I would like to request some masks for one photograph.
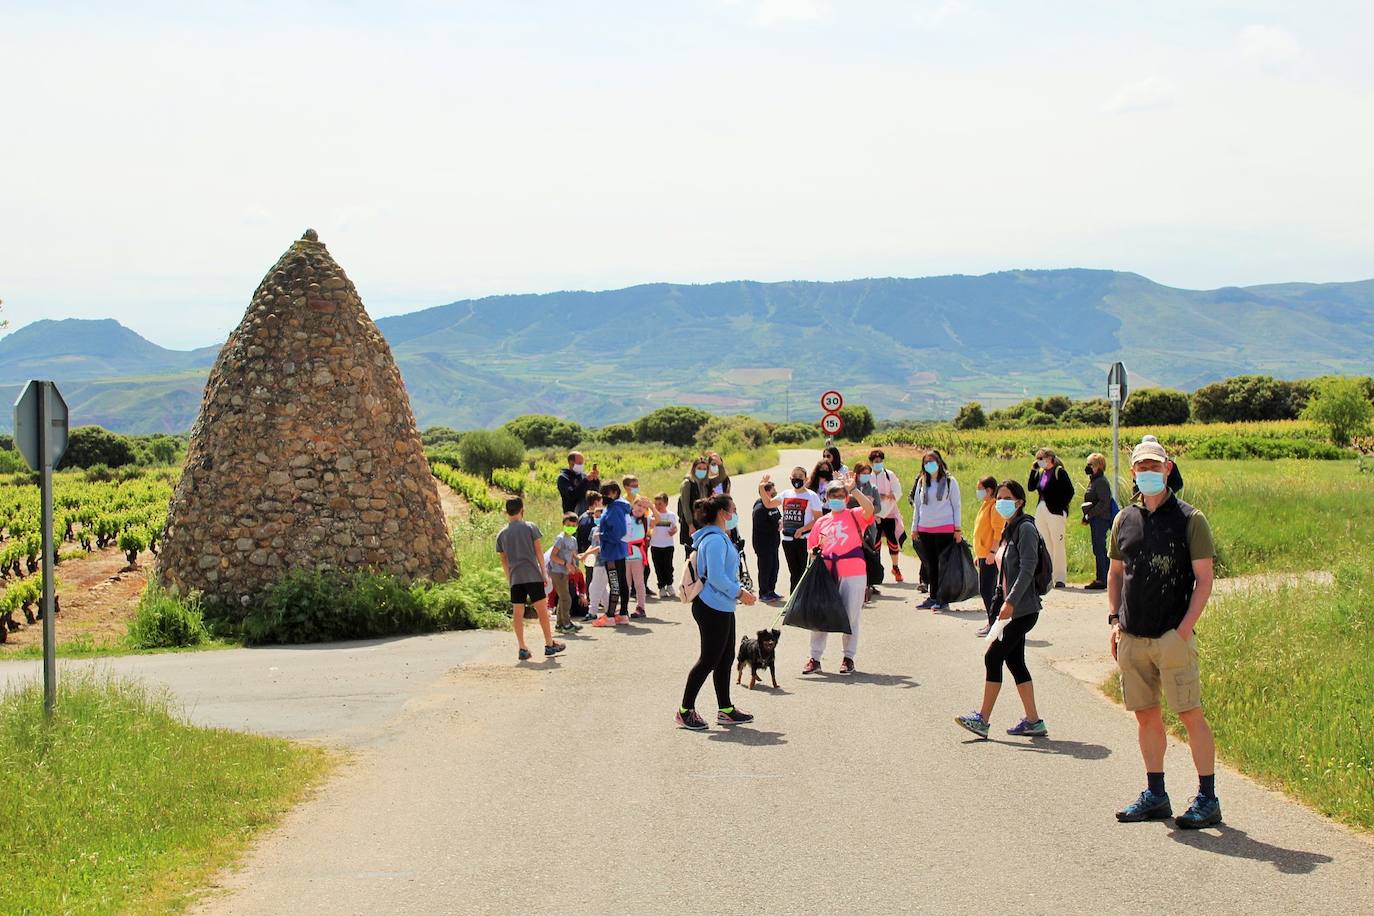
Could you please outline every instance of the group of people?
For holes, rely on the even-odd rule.
[[[643,615],[647,571],[652,563],[660,595],[674,597],[674,544],[687,548],[692,616],[699,629],[699,655],[688,674],[675,722],[690,731],[709,727],[694,707],[700,690],[711,676],[717,698],[717,724],[738,726],[754,719],[730,700],[730,674],[736,646],[735,607],[783,601],[777,590],[782,555],[794,590],[813,558],[834,574],[851,630],[841,637],[841,676],[855,672],[862,610],[882,582],[881,553],[885,546],[894,580],[903,582],[899,558],[908,537],[900,501],[904,489],[879,448],[850,469],[831,445],[811,471],[795,467],[783,492],[764,474],[753,507],[751,543],[759,574],[757,594],[745,581],[738,512],[721,456],[710,453],[693,462],[671,512],[667,493],[641,498],[634,476],[602,484],[595,466],[586,473],[582,455],[573,453],[558,485],[565,507],[564,530],[546,557],[550,583],[540,573],[537,585],[552,591],[561,631],[578,628],[569,616],[580,595],[568,582],[586,566],[585,620],[607,627]],[[1183,478],[1155,437],[1146,437],[1131,453],[1134,500],[1119,510],[1105,477],[1106,459],[1098,452],[1088,456],[1081,522],[1090,528],[1097,573],[1086,589],[1107,591],[1111,651],[1120,669],[1125,703],[1135,714],[1148,787],[1116,816],[1125,823],[1173,816],[1162,770],[1166,740],[1159,702],[1161,690],[1187,728],[1200,790],[1176,824],[1193,829],[1219,823],[1212,736],[1201,708],[1199,664],[1193,630],[1210,596],[1215,550],[1204,514],[1177,498]],[[978,504],[972,545],[986,617],[983,696],[978,709],[954,721],[984,740],[1006,671],[1012,675],[1024,712],[1009,736],[1047,737],[1026,659],[1026,637],[1039,622],[1044,592],[1067,585],[1065,534],[1076,487],[1056,452],[1039,449],[1026,483],[982,477],[974,490]],[[916,607],[940,612],[942,563],[950,546],[963,542],[961,492],[941,453],[926,450],[916,479],[905,493],[925,599]],[[561,653],[534,578],[540,550],[539,530],[523,520],[518,499],[510,502],[511,521],[497,541],[510,582],[520,659],[530,658],[523,636],[523,608],[532,602],[545,636],[545,655]],[[829,634],[813,632],[803,675],[820,673]],[[1030,492],[1038,495],[1037,508],[1027,511]],[[630,594],[636,597],[635,613],[627,614]]]

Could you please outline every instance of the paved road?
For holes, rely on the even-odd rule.
[[[1131,718],[1069,672],[1090,676],[1090,645],[1101,637],[1101,597],[1057,594],[1034,634],[1033,671],[1051,739],[974,742],[950,718],[975,706],[983,681],[973,614],[913,612],[915,590],[897,587],[865,613],[857,676],[800,678],[805,633],[787,630],[781,646],[781,690],[739,691],[739,704],[759,716],[754,727],[694,734],[673,729],[670,719],[697,642],[687,608],[660,602],[648,622],[612,631],[589,630],[558,660],[517,666],[510,635],[464,634],[337,649],[258,650],[171,657],[186,667],[171,676],[167,656],[119,661],[117,670],[145,672],[192,698],[197,719],[352,743],[358,758],[254,851],[203,910],[213,913],[608,912],[1126,912],[1374,912],[1374,845],[1231,772],[1218,777],[1228,822],[1222,829],[1188,834],[1164,824],[1118,826],[1111,814],[1143,781]],[[1193,788],[1186,748],[1172,747],[1168,767],[1176,801]],[[993,716],[998,728],[1013,724],[1020,709],[1006,697]],[[773,612],[762,607],[742,610],[740,625],[758,629]],[[742,508],[757,476],[735,481]],[[240,661],[254,668],[230,681]],[[283,711],[289,700],[310,712]],[[710,708],[709,685],[698,707]]]

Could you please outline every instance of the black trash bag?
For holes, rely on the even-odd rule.
[[[847,611],[839,592],[838,581],[824,561],[817,557],[812,560],[786,602],[783,612],[783,624],[814,631],[851,634]]]
[[[866,566],[866,580],[868,586],[882,585],[885,578],[885,570],[881,562],[880,541],[881,536],[876,525],[867,529],[862,540],[862,544]]]
[[[979,578],[974,562],[971,549],[967,542],[957,542],[949,545],[942,553],[939,560],[939,582],[935,601],[948,605],[963,601],[979,595]]]

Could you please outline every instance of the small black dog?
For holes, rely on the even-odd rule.
[[[737,684],[742,683],[742,674],[746,665],[751,666],[751,682],[748,689],[754,689],[759,680],[759,670],[766,669],[771,673],[773,689],[777,687],[775,650],[781,635],[779,630],[764,629],[757,632],[757,639],[746,636],[742,639],[738,655],[737,674]]]

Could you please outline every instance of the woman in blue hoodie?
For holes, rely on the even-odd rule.
[[[701,592],[692,602],[692,615],[699,628],[700,644],[699,658],[688,674],[681,705],[674,720],[681,728],[704,731],[708,725],[695,710],[696,698],[708,675],[713,676],[718,705],[717,723],[724,725],[744,724],[753,720],[753,716],[734,707],[730,698],[730,673],[734,659],[736,602],[752,606],[758,599],[740,585],[738,577],[739,554],[727,533],[735,529],[739,518],[733,501],[729,494],[721,493],[697,501],[694,506],[694,520],[697,530],[693,537],[693,561],[703,585]]]
[[[602,489],[605,509],[598,524],[600,552],[598,556],[598,565],[604,566],[610,591],[605,614],[594,621],[593,626],[598,627],[629,623],[629,591],[626,564],[629,553],[629,546],[625,539],[628,529],[628,520],[632,507],[630,503],[622,499],[620,485],[614,482],[607,482]]]

